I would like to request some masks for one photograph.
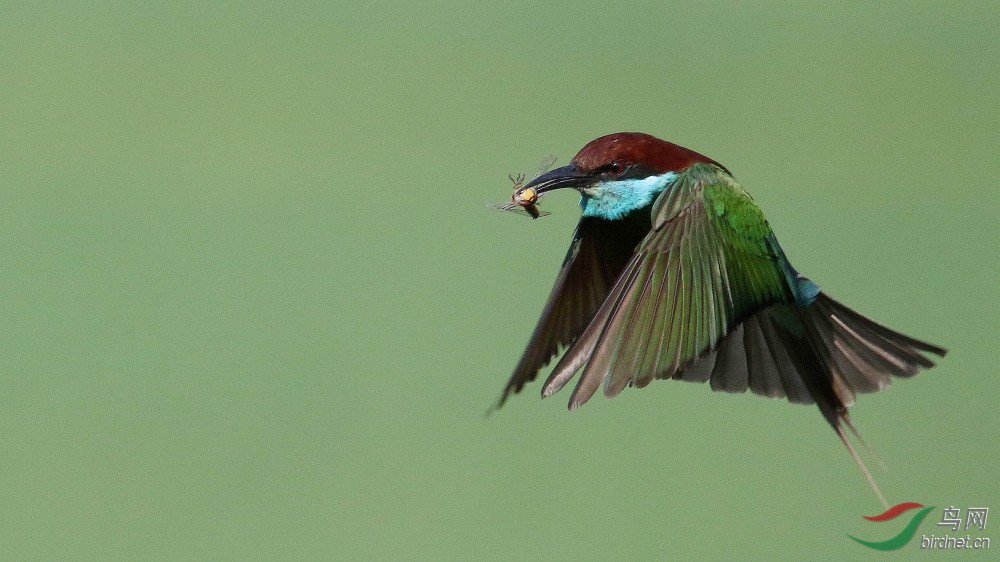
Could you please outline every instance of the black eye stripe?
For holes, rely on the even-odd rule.
[[[600,174],[606,176],[617,176],[623,173],[627,168],[622,162],[617,160],[599,167],[596,171]]]

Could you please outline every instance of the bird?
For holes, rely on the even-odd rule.
[[[791,265],[762,211],[723,164],[692,150],[639,131],[604,135],[587,143],[566,166],[552,169],[522,186],[538,197],[558,189],[572,188],[580,192],[581,217],[540,318],[493,411],[535,379],[541,369],[562,352],[540,390],[543,397],[551,396],[578,376],[568,404],[570,411],[584,404],[603,386],[605,397],[614,397],[627,387],[643,388],[657,378],[708,383],[713,391],[755,394],[802,404],[815,404],[846,447],[883,505],[889,505],[844,431],[845,426],[862,442],[847,412],[857,394],[877,392],[889,386],[894,377],[908,378],[936,364],[927,356],[945,357],[947,349],[897,332],[838,302]]]

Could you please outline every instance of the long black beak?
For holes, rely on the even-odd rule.
[[[569,165],[554,169],[535,178],[528,183],[524,188],[532,188],[539,194],[561,188],[579,188],[588,186],[594,183],[595,179],[591,176],[583,173],[580,169],[573,165]]]

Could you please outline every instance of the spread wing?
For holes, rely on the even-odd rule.
[[[587,327],[558,363],[542,390],[546,397],[563,387],[581,367],[583,372],[570,400],[571,409],[586,402],[604,381],[606,395],[613,396],[629,385],[644,386],[655,378],[668,378],[678,373],[715,348],[725,335],[754,313],[774,304],[795,302],[795,273],[787,262],[764,217],[748,195],[724,170],[709,164],[697,164],[686,169],[673,184],[659,196],[652,209],[652,229],[642,241]],[[717,355],[719,385],[726,386],[726,375],[738,366],[725,366],[726,356]]]
[[[637,212],[617,221],[608,221],[593,217],[583,217],[577,227],[571,244],[537,325],[521,358],[495,406],[501,407],[511,394],[519,392],[526,383],[535,379],[539,370],[543,367],[563,348],[572,344],[591,321],[640,242],[650,229],[649,212]]]

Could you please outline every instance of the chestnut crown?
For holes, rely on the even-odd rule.
[[[696,163],[710,163],[725,169],[719,163],[699,153],[648,134],[637,132],[620,132],[599,137],[586,144],[572,160],[571,164],[584,173],[594,175],[600,174],[617,175],[632,167],[639,167],[648,172],[660,174],[672,171],[680,171]]]

